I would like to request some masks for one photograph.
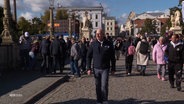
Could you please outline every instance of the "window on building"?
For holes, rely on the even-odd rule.
[[[112,26],[112,21],[111,24]]]
[[[98,27],[98,22],[97,23],[96,21],[95,26]]]
[[[109,30],[109,27],[107,27],[107,30]]]
[[[97,13],[95,18],[98,19],[98,15]]]
[[[109,22],[107,22],[107,25],[109,25]]]
[[[112,26],[111,29],[112,31]]]

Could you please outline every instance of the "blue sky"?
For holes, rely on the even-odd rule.
[[[58,3],[59,4],[63,6],[96,6],[100,4],[98,3],[102,3],[102,4],[109,16],[114,16],[119,20],[124,22],[131,11],[133,11],[138,14],[145,12],[151,11],[154,12],[159,11],[164,12],[168,12],[169,8],[173,7],[178,5],[178,1],[180,0],[55,0],[55,6],[56,8]],[[48,10],[49,4],[48,0],[17,0],[17,9],[19,18],[21,16],[22,16],[28,19],[30,19],[34,17],[40,17],[41,13],[42,15],[47,8]],[[0,0],[0,5],[2,6],[4,2],[2,1],[4,0]],[[13,0],[10,0],[12,5]],[[12,8],[13,10],[13,7]]]
[[[178,0],[98,0],[100,1],[106,4],[107,4],[108,8],[110,8],[110,14],[114,16],[120,16],[125,13],[130,13],[128,12],[133,11],[137,13],[142,13],[148,11],[165,11],[167,9],[178,5]]]

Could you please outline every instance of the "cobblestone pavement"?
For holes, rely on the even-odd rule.
[[[133,67],[133,71],[131,76],[126,76],[125,73],[124,59],[122,56],[117,62],[117,71],[115,75],[114,76],[110,76],[109,85],[109,104],[162,104],[184,104],[184,86],[182,83],[182,92],[177,92],[176,88],[172,89],[170,88],[169,83],[168,81],[162,81],[156,78],[156,67],[155,65],[151,60],[149,66],[147,67],[146,76],[140,76],[138,72],[136,71],[135,70],[135,66]],[[96,100],[95,87],[94,79],[92,75],[91,76],[83,75],[81,79],[76,78],[72,78],[67,82],[61,85],[48,94],[37,102],[36,104],[95,104]]]

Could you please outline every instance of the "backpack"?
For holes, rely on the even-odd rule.
[[[128,48],[128,55],[134,55],[135,53],[135,46],[134,46],[131,44]]]
[[[142,54],[144,54],[144,55],[148,53],[148,50],[149,46],[148,42],[143,42],[141,41],[139,52]]]

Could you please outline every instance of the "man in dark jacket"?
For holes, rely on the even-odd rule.
[[[55,37],[51,44],[50,48],[50,52],[53,59],[53,65],[54,73],[56,73],[57,66],[59,63],[59,68],[61,73],[62,73],[61,62],[61,54],[62,52],[61,43],[59,39],[59,37]]]
[[[87,53],[87,61],[88,75],[92,74],[91,73],[91,61],[93,57],[93,59],[94,73],[96,86],[97,102],[97,103],[102,104],[100,103],[107,104],[108,102],[108,83],[109,77],[110,63],[111,61],[111,73],[114,74],[115,70],[115,54],[114,50],[113,45],[110,41],[106,40],[105,40],[103,31],[101,30],[103,29],[98,29],[96,32],[96,40],[93,41],[90,46]]]
[[[81,51],[81,56],[82,54],[81,59],[81,63],[80,68],[81,68],[83,73],[86,72],[86,59],[87,49],[87,45],[86,38],[84,37],[82,37],[80,45]]]
[[[168,67],[169,77],[169,81],[172,89],[173,87],[174,89],[174,73],[176,77],[176,86],[178,91],[181,91],[181,86],[182,76],[182,72],[184,60],[184,48],[183,43],[179,42],[179,36],[175,34],[173,36],[172,34],[171,41],[168,45],[166,49],[165,53],[168,58]]]
[[[41,70],[42,73],[45,69],[46,67],[46,72],[49,73],[49,66],[50,62],[49,64],[50,54],[50,39],[49,41],[50,37],[48,36],[46,36],[45,39],[43,39],[40,45],[40,52],[42,56],[43,60],[42,59]]]
[[[61,66],[63,72],[63,70],[65,65],[65,61],[67,57],[68,58],[66,53],[68,52],[66,51],[67,49],[66,43],[64,39],[63,40],[63,36],[62,34],[59,38],[59,39],[61,43],[61,47],[62,51],[61,56]]]

